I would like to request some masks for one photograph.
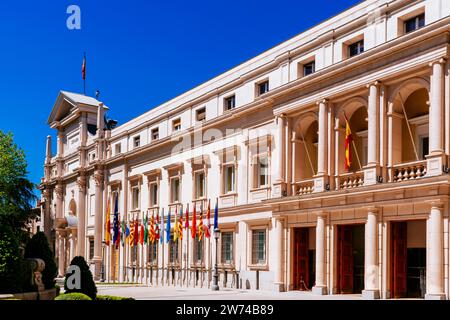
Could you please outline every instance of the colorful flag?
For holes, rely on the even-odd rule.
[[[200,214],[198,228],[198,239],[200,242],[203,238],[204,232],[203,215],[203,206],[201,203]]]
[[[84,54],[84,56],[82,64],[82,80],[85,80],[86,78],[86,54]]]
[[[185,219],[186,219],[185,224],[185,229],[188,230],[189,230],[189,204],[188,202],[186,210],[186,214]]]
[[[159,234],[160,236],[160,243],[163,244],[164,242],[164,208],[162,208],[161,219]]]
[[[210,220],[211,212],[210,203],[210,199],[208,202],[208,206],[205,223],[204,224],[205,237],[208,238],[212,237],[211,236],[211,225]]]
[[[145,233],[144,224],[142,221],[140,224],[139,242],[141,246],[145,244],[144,243],[145,239],[144,240]]]
[[[121,244],[123,248],[125,244],[125,241],[128,235],[126,230],[127,230],[125,221],[123,219],[121,223],[122,229],[122,231]]]
[[[132,248],[134,246],[135,240],[134,242],[135,233],[135,229],[133,225],[133,221],[130,221],[129,224],[129,244]]]
[[[178,223],[179,223],[178,230],[179,234],[178,237],[181,241],[183,238],[183,209],[181,205],[180,211],[180,215]]]
[[[351,129],[347,118],[345,114],[344,115],[346,123],[345,142],[345,169],[348,170],[349,170],[351,165],[352,159],[351,151],[352,135]]]
[[[110,216],[110,199],[108,198],[107,206],[106,210],[106,214],[105,231],[105,242],[106,246],[108,246],[110,245],[111,235]]]
[[[155,221],[154,212],[152,212],[152,215],[150,219],[150,224],[149,237],[149,241],[152,245],[157,239],[156,238],[155,225]]]
[[[219,212],[218,203],[218,199],[216,199],[215,213],[214,218],[214,230],[219,230],[218,218]]]
[[[170,208],[168,212],[168,213],[166,229],[166,243],[169,243],[171,236],[170,238],[171,230],[171,219]]]
[[[148,230],[148,211],[145,217],[144,224],[144,243],[147,244],[148,242],[149,235]]]
[[[191,234],[192,238],[195,239],[196,237],[197,232],[196,229],[196,205],[194,202],[193,215],[192,221]]]
[[[157,211],[156,219],[155,224],[155,241],[160,241],[160,220],[159,211]]]
[[[178,222],[177,205],[175,208],[175,220],[174,229],[173,238],[174,242],[178,241],[178,238],[179,234],[178,230],[179,224],[178,226]]]
[[[139,228],[138,219],[135,219],[134,224],[135,233],[134,238],[134,245],[136,245],[137,246],[139,242]]]
[[[118,204],[118,196],[116,193],[115,202],[114,214],[113,231],[113,242],[117,249],[120,243],[120,228]]]

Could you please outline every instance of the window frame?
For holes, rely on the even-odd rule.
[[[224,110],[225,112],[230,111],[236,108],[236,97],[235,93],[224,98]],[[228,101],[233,101],[232,106],[233,107],[228,107]]]
[[[177,118],[173,120],[172,121],[172,132],[180,132],[182,127],[181,120],[181,118]]]
[[[262,225],[258,226],[254,226],[250,228],[249,233],[249,260],[249,265],[250,269],[262,269],[266,270],[268,268],[269,252],[269,236],[268,227],[267,225],[261,226]],[[264,261],[259,260],[255,262],[254,257],[254,232],[260,232],[263,231],[265,239],[264,240]]]
[[[219,259],[220,265],[224,266],[228,266],[230,267],[234,266],[235,262],[235,230],[226,229],[221,232],[220,237],[220,252]],[[224,257],[224,244],[225,246],[224,239],[224,234],[231,234],[231,259],[229,260],[225,260]]]
[[[365,45],[364,38],[350,42],[347,46],[347,56],[348,58],[352,58],[361,54],[365,52]],[[353,54],[352,53],[352,49],[355,45],[356,46],[357,52]]]
[[[133,139],[133,149],[139,148],[141,145],[141,139],[140,135],[136,135],[138,136],[134,136]]]
[[[270,91],[270,84],[269,79],[265,79],[256,83],[256,96],[258,97],[267,93]]]
[[[157,127],[152,129],[151,130],[151,141],[155,141],[159,140],[159,128]],[[155,132],[157,136],[156,137],[155,139]]]
[[[175,175],[175,176],[170,177],[170,202],[171,204],[175,204],[180,202],[181,194],[181,178],[179,175]],[[174,195],[174,181],[177,180],[178,180],[178,184],[177,193],[178,198],[179,199],[175,200]]]
[[[225,195],[235,193],[237,188],[236,183],[236,164],[234,163],[226,163],[228,164],[223,164],[223,173],[224,171],[223,178],[223,194]],[[227,189],[228,183],[228,169],[231,168],[233,173],[232,178],[233,178],[231,182],[232,189],[230,190]]]
[[[195,110],[195,116],[196,114],[195,118],[197,123],[200,123],[206,121],[206,107],[202,107]],[[199,119],[199,115],[202,114],[203,116],[203,118],[201,119]]]
[[[140,210],[141,205],[140,192],[140,184],[130,185],[131,191],[131,211],[136,211]],[[135,199],[135,191],[137,191],[137,206],[136,208]]]

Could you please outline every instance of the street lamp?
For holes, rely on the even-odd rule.
[[[105,282],[105,269],[104,265],[105,253],[105,248],[106,242],[104,241],[102,241],[102,253],[101,270],[101,282]]]
[[[220,236],[220,231],[217,227],[214,231],[215,244],[216,250],[215,263],[215,267],[213,277],[212,291],[217,291],[219,290],[218,279],[218,240]]]

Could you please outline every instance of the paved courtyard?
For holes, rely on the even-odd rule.
[[[304,292],[294,291],[279,293],[268,291],[257,291],[245,290],[223,289],[218,292],[214,292],[209,289],[203,288],[164,287],[133,286],[131,285],[101,285],[97,284],[98,294],[103,295],[111,295],[127,297],[132,297],[138,300],[318,300],[361,300],[361,295],[336,295],[318,296],[308,292]]]

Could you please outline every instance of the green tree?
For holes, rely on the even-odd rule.
[[[92,274],[86,261],[82,256],[75,256],[69,265],[74,265],[79,267],[80,271],[80,275],[81,279],[80,278],[81,289],[69,289],[67,285],[67,279],[73,274],[66,274],[64,286],[65,293],[73,293],[75,292],[82,293],[88,296],[93,300],[95,300],[97,295],[97,290]]]

